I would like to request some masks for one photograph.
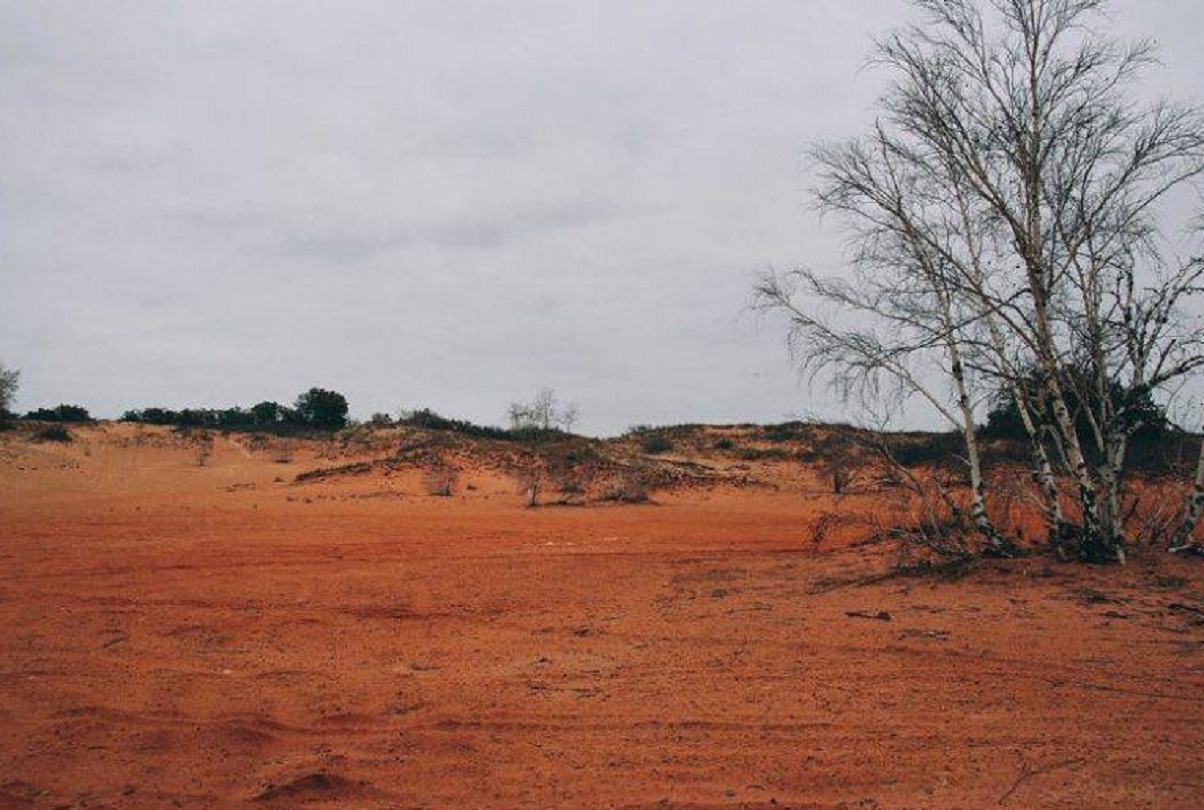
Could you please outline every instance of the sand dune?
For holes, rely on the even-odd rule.
[[[893,560],[882,550],[850,546],[854,534],[836,530],[817,548],[811,531],[821,514],[884,508],[873,493],[834,498],[812,471],[794,462],[708,451],[704,442],[652,460],[617,442],[595,446],[600,469],[635,464],[659,478],[650,504],[603,503],[596,479],[570,505],[525,509],[510,449],[452,444],[435,448],[459,470],[452,497],[427,495],[425,456],[399,460],[397,434],[340,443],[219,435],[203,467],[192,440],[163,429],[104,424],[76,430],[71,444],[34,443],[21,433],[0,434],[0,807],[982,807],[1199,807],[1204,800],[1200,769],[1204,730],[1204,586],[1193,563],[1142,554],[1126,568],[1088,569],[1033,559],[986,565],[959,581],[869,577]]]

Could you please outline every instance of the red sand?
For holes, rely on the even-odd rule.
[[[658,505],[525,509],[508,480],[469,471],[465,497],[432,499],[410,478],[373,476],[292,485],[294,473],[318,465],[306,452],[287,465],[219,438],[210,466],[197,468],[187,447],[121,446],[133,435],[126,427],[85,430],[73,445],[35,445],[11,434],[0,441],[0,807],[543,807],[1204,807],[1204,615],[1204,579],[1197,564],[1148,554],[1124,569],[1089,569],[1031,560],[989,567],[961,581],[899,580],[831,588],[830,581],[881,569],[887,560],[853,549],[816,551],[808,527],[830,500],[789,487],[657,495]],[[849,498],[843,509],[875,509],[872,499]]]

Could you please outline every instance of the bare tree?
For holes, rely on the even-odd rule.
[[[939,258],[920,243],[904,236],[866,232],[859,241],[850,280],[824,279],[807,270],[765,275],[755,289],[755,305],[764,310],[786,313],[788,324],[788,345],[793,355],[813,376],[827,372],[838,393],[873,410],[884,396],[897,400],[920,398],[962,435],[970,481],[972,523],[995,554],[1013,554],[1012,546],[997,532],[986,510],[985,493],[972,390],[974,380],[965,362],[966,331],[976,319],[959,311],[960,303],[951,293]],[[835,315],[816,310],[821,301],[837,311]]]
[[[20,372],[14,369],[9,369],[4,363],[0,361],[0,420],[10,413],[19,387]]]
[[[572,433],[573,429],[579,420],[580,414],[579,408],[576,404],[570,403],[562,406],[559,415],[559,425],[566,433]]]
[[[509,407],[508,414],[512,429],[520,430],[533,430],[548,431],[559,429],[569,432],[580,416],[576,405],[563,403],[559,401],[553,389],[545,387],[538,390],[530,402],[522,403],[512,403]]]
[[[1124,462],[1129,439],[1140,426],[1142,405],[1152,396],[1168,396],[1176,384],[1204,365],[1204,327],[1189,315],[1190,302],[1204,291],[1202,261],[1167,261],[1156,206],[1167,194],[1204,172],[1204,127],[1197,109],[1164,103],[1142,104],[1133,97],[1134,81],[1153,57],[1149,43],[1122,45],[1093,33],[1089,26],[1104,0],[914,0],[925,19],[880,41],[876,57],[897,76],[883,100],[884,116],[862,140],[813,150],[823,178],[817,197],[821,209],[839,214],[852,230],[854,276],[838,283],[801,270],[792,277],[809,295],[802,305],[780,277],[768,277],[758,288],[761,304],[789,315],[792,348],[806,366],[831,371],[838,386],[865,395],[885,377],[901,392],[924,399],[964,436],[977,527],[990,538],[974,424],[975,392],[988,385],[1010,389],[1032,441],[1035,471],[1053,539],[1089,559],[1124,559]],[[1061,479],[1069,479],[1079,518],[1072,522],[1061,507]],[[823,303],[855,316],[850,328],[820,311]]]

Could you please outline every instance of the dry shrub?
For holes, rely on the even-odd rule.
[[[260,452],[268,449],[270,442],[269,437],[261,433],[252,433],[241,438],[240,443],[244,449],[250,452]]]
[[[876,511],[868,511],[861,509],[840,512],[830,511],[821,513],[812,526],[810,539],[816,551],[822,549],[825,543],[838,535],[859,532],[862,540],[881,531],[882,527]]]
[[[608,483],[598,496],[597,500],[601,502],[636,503],[644,503],[650,501],[650,489],[644,476],[637,470],[621,472],[616,478]]]
[[[800,460],[812,463],[818,476],[830,482],[833,494],[840,495],[866,482],[880,465],[873,452],[869,449],[850,432],[834,428],[814,440],[809,451],[800,453]]]
[[[798,461],[802,460],[798,451],[780,447],[767,448],[747,447],[737,451],[737,457],[743,461]]]
[[[73,441],[73,437],[69,430],[61,425],[49,425],[39,429],[32,434],[32,440],[40,442],[47,442],[68,443]]]
[[[668,437],[655,433],[643,436],[640,440],[640,448],[645,454],[656,455],[672,452],[676,446]]]
[[[459,470],[453,466],[446,464],[439,464],[427,470],[423,478],[424,489],[428,495],[438,497],[450,497],[454,495],[459,476]]]
[[[1134,548],[1165,548],[1170,544],[1182,521],[1184,500],[1183,483],[1158,476],[1134,476],[1125,483],[1121,509],[1123,526]],[[1000,532],[1014,538],[1032,549],[1052,540],[1046,516],[1037,496],[1031,473],[1017,467],[993,469],[987,487],[987,508]],[[1067,497],[1061,504],[1071,520],[1077,519],[1077,505]]]
[[[580,467],[571,467],[552,472],[551,483],[561,497],[559,501],[562,505],[582,503],[591,487],[595,476],[595,470],[590,467],[584,466]]]
[[[962,492],[954,492],[940,477],[922,474],[904,469],[895,469],[892,485],[879,488],[874,494],[873,508],[867,509],[863,505],[821,514],[811,529],[811,541],[818,548],[839,533],[855,545],[885,545],[897,551],[899,567],[964,559],[975,556],[982,542],[974,527]]]
[[[115,442],[118,447],[127,448],[131,447],[142,448],[171,449],[190,449],[192,445],[191,435],[184,431],[174,430],[165,431],[158,426],[149,426],[137,424],[133,435],[124,438],[120,438]]]
[[[544,494],[553,491],[560,495],[555,502],[560,505],[583,504],[604,461],[595,449],[579,441],[549,444],[530,450],[511,460],[507,465],[516,482],[518,494],[523,495],[525,504],[528,508],[538,507]]]
[[[212,454],[214,447],[214,441],[212,436],[208,434],[202,434],[196,438],[195,461],[196,466],[201,467],[206,467]]]
[[[1000,534],[1020,539],[1036,536],[1045,530],[1043,516],[1035,495],[1031,472],[1019,467],[1011,466],[995,468],[988,476],[985,488],[985,504],[989,515]]]
[[[539,499],[544,483],[544,475],[542,469],[535,464],[529,468],[521,471],[516,476],[518,493],[524,495],[524,503],[527,508],[534,508],[539,506]]]
[[[1130,482],[1127,490],[1123,514],[1123,522],[1135,548],[1170,548],[1183,523],[1184,515],[1185,493],[1182,484],[1163,479],[1143,479]]]

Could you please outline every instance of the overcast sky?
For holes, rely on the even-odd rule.
[[[103,417],[143,404],[225,406],[291,398],[313,384],[344,391],[356,415],[420,405],[483,422],[502,422],[507,404],[546,384],[581,407],[583,430],[607,434],[637,423],[775,421],[791,414],[840,415],[827,392],[807,390],[792,373],[776,325],[742,314],[752,276],[767,265],[840,269],[839,233],[807,211],[803,144],[864,131],[884,75],[864,67],[872,36],[908,18],[906,0],[394,0],[390,2],[0,2],[0,359],[24,372],[19,409],[77,401]],[[1114,5],[1116,30],[1159,39],[1165,65],[1156,86],[1193,97],[1204,74],[1204,3],[1194,0],[1125,0]]]

